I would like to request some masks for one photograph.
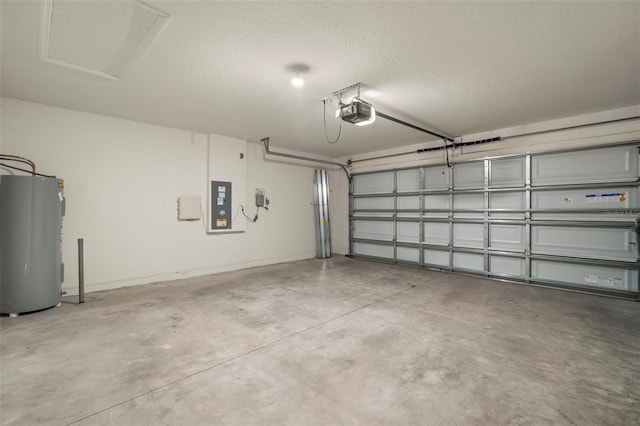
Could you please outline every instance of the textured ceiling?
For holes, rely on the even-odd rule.
[[[332,146],[324,140],[321,99],[337,90],[360,81],[379,95],[368,99],[382,112],[452,136],[633,105],[640,104],[640,1],[623,2],[227,2],[153,1],[148,4],[172,15],[142,57],[117,82],[45,62],[40,59],[43,2],[1,0],[2,29],[2,95],[32,101],[194,131],[216,133],[254,141],[269,135],[273,146],[338,157],[433,140],[424,134],[381,119],[369,126],[359,127],[343,123],[341,140]],[[287,67],[298,62],[309,66],[304,87],[292,88]],[[333,117],[334,104],[328,112],[329,137],[337,135],[338,121]]]

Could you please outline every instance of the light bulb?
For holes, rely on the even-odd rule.
[[[298,75],[291,80],[291,84],[295,87],[302,87],[304,84],[304,80]]]

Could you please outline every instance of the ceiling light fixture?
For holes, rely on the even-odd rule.
[[[303,64],[295,64],[288,67],[289,71],[294,74],[293,78],[291,79],[291,83],[293,86],[298,88],[303,86],[305,82],[302,76],[302,74],[308,71],[309,67]]]
[[[295,77],[293,79],[292,77],[291,84],[295,87],[302,87],[304,84],[304,80],[301,78],[299,73],[296,73]]]

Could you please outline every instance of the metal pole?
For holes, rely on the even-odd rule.
[[[83,244],[84,241],[81,237],[78,241],[78,263],[79,285],[79,291],[78,302],[79,304],[84,303],[84,267]]]

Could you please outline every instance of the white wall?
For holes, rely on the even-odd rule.
[[[247,212],[251,217],[255,211],[253,196],[255,187],[264,188],[271,203],[268,213],[261,209],[258,222],[246,224],[246,233],[207,236],[202,220],[195,222],[178,222],[176,218],[176,201],[179,196],[200,196],[204,203],[206,199],[207,155],[206,135],[6,98],[2,98],[2,152],[26,157],[35,161],[41,173],[53,174],[65,180],[66,214],[64,219],[63,256],[66,272],[63,288],[73,295],[77,288],[77,238],[85,238],[85,281],[87,291],[118,287],[205,274],[267,264],[315,257],[314,209],[312,205],[313,165],[296,165],[265,161],[261,145],[249,144],[247,150]],[[333,198],[347,199],[347,186],[339,187],[341,193]]]
[[[271,203],[269,212],[261,211],[258,223],[247,223],[245,234],[205,235],[203,222],[177,222],[176,217],[176,197],[196,195],[206,200],[207,155],[206,135],[3,98],[0,147],[3,153],[25,156],[35,161],[41,172],[54,174],[66,180],[67,214],[64,220],[63,258],[66,266],[66,279],[63,287],[72,294],[77,286],[77,238],[85,238],[85,277],[88,291],[205,274],[311,257],[315,256],[315,224],[312,192],[314,164],[271,157],[266,161],[262,145],[249,144],[247,150],[247,211],[252,214],[254,187],[265,188]],[[640,140],[639,120],[526,137],[509,139],[511,135],[640,115],[640,106],[626,108],[462,136],[464,141],[500,136],[507,137],[504,141],[456,150],[454,161]],[[348,182],[343,170],[329,167],[332,238],[334,254],[348,254]],[[442,163],[442,152],[395,157],[388,159],[354,163],[352,172],[359,172]],[[408,151],[435,145],[427,143],[352,157],[356,159]]]

